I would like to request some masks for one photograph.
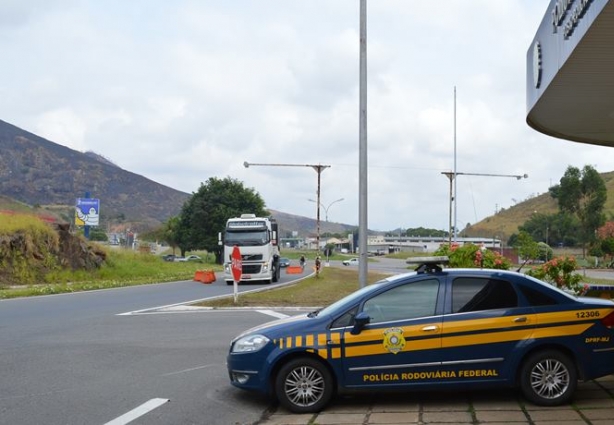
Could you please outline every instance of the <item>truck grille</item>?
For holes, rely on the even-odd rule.
[[[261,265],[257,264],[251,265],[253,264],[243,264],[242,269],[242,273],[245,274],[259,274],[261,270]]]
[[[262,261],[263,259],[263,255],[261,254],[244,254],[246,255],[242,255],[242,260],[245,261]]]

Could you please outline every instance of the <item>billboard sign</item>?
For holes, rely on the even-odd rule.
[[[75,225],[80,226],[99,226],[100,203],[99,199],[87,198],[79,198],[76,200],[75,215]]]

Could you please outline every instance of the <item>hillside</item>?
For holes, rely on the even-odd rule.
[[[0,211],[4,210],[37,215],[49,221],[73,222],[75,201],[89,192],[91,197],[101,199],[101,221],[113,226],[129,226],[134,230],[142,232],[156,227],[173,215],[177,215],[190,195],[157,183],[137,174],[121,169],[110,160],[93,152],[82,153],[45,139],[0,120]],[[270,211],[279,223],[282,236],[296,231],[300,237],[316,233],[316,220],[276,211]],[[340,233],[351,230],[354,226],[321,221],[320,232]]]
[[[533,213],[550,214],[555,214],[558,210],[558,206],[557,201],[550,196],[549,193],[544,193],[513,206],[507,209],[503,209],[496,214],[485,219],[465,229],[462,229],[462,235],[470,237],[496,237],[501,239],[505,242],[512,234],[518,232],[518,227],[528,220]],[[600,173],[606,185],[608,196],[604,211],[608,219],[614,218],[614,172]]]
[[[317,224],[315,219],[285,213],[269,209],[269,211],[278,223],[281,237],[291,237],[291,232],[295,231],[300,236],[315,235]],[[343,234],[356,230],[358,226],[353,226],[345,224],[331,222],[327,222],[321,219],[320,226],[320,233]]]
[[[93,153],[81,153],[45,139],[0,120],[0,194],[19,202],[45,210],[50,214],[62,217],[64,221],[71,221],[76,198],[84,197],[87,191],[92,198],[101,199],[101,219],[105,219],[110,223],[129,222],[139,230],[145,230],[156,226],[170,217],[179,213],[181,206],[190,195],[162,185],[137,174],[121,169],[106,159]]]

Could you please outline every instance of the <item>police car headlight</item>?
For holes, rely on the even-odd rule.
[[[254,352],[258,351],[264,347],[270,340],[270,339],[263,335],[256,334],[254,335],[250,335],[240,338],[236,341],[234,343],[232,347],[232,353],[241,353]]]

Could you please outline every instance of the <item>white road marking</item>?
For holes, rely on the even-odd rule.
[[[105,425],[125,425],[153,410],[168,402],[170,399],[155,398],[157,399],[152,399],[134,409],[119,417],[111,421],[106,423]]]
[[[169,376],[190,372],[197,370],[203,369],[216,366],[220,366],[216,364],[207,364],[209,365],[205,365],[191,368],[173,372],[166,373],[161,375],[162,376]]]
[[[274,317],[281,319],[289,317],[289,315],[288,315],[271,310],[256,310],[257,312]]]

